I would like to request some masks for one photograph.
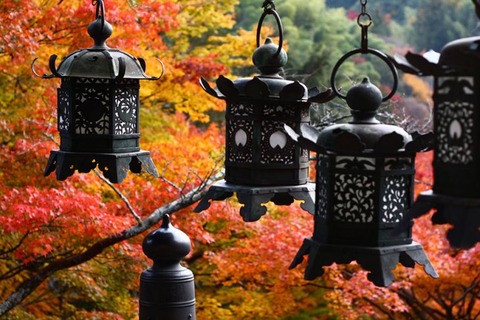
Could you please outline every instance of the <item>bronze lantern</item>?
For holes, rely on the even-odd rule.
[[[445,45],[438,56],[429,51],[425,56],[409,52],[405,57],[395,57],[396,64],[401,70],[422,76],[433,76],[434,84],[433,100],[434,104],[434,156],[433,165],[434,181],[432,190],[421,193],[412,208],[410,214],[414,219],[428,213],[432,208],[437,212],[431,217],[434,224],[447,224],[451,226],[446,236],[453,247],[470,248],[480,241],[480,102],[478,98],[480,94],[480,37],[471,37],[453,41]],[[480,5],[475,1],[476,8],[480,10]]]
[[[394,95],[398,82],[397,69],[385,54],[377,50],[368,48],[365,33],[362,37],[362,48],[350,51],[339,60],[333,70],[331,78],[332,89],[339,97],[345,99],[351,110],[352,120],[347,123],[338,123],[320,130],[308,125],[303,125],[299,134],[286,126],[290,136],[303,146],[317,153],[316,176],[316,199],[313,237],[305,239],[290,267],[294,268],[303,261],[304,255],[309,256],[304,278],[311,281],[324,273],[323,267],[336,263],[344,265],[356,260],[363,269],[369,271],[368,279],[378,286],[388,286],[394,279],[392,271],[398,263],[413,268],[416,263],[424,266],[425,272],[433,277],[439,277],[420,244],[412,241],[412,219],[407,219],[407,214],[413,202],[415,153],[429,148],[431,135],[410,134],[398,126],[380,123],[375,116],[380,105]],[[382,97],[382,92],[365,77],[361,83],[354,86],[344,95],[336,88],[335,80],[337,71],[344,61],[356,54],[370,54],[384,61],[392,72],[394,84],[390,93]],[[362,25],[362,33],[367,31]]]
[[[159,77],[148,77],[145,73],[145,61],[120,50],[109,48],[105,43],[112,33],[112,27],[105,19],[104,4],[102,0],[94,1],[96,7],[96,19],[88,27],[88,33],[94,41],[93,47],[76,51],[66,56],[56,68],[55,64],[56,54],[50,57],[49,66],[52,73],[48,75],[43,75],[42,78],[61,78],[61,85],[58,91],[58,130],[60,134],[60,149],[51,152],[45,172],[45,176],[56,170],[57,180],[64,180],[76,171],[87,172],[98,167],[111,182],[117,183],[123,180],[129,170],[139,174],[143,167],[152,175],[159,176],[148,151],[141,150],[139,146],[139,79],[155,80]]]
[[[283,34],[281,21],[272,1],[265,1],[264,10],[257,27],[257,48],[253,55],[253,63],[261,73],[253,78],[244,78],[232,81],[221,75],[216,81],[216,88],[212,88],[205,79],[201,79],[201,85],[208,94],[226,101],[226,132],[225,179],[213,185],[194,211],[199,212],[208,208],[211,200],[223,200],[236,193],[239,202],[243,204],[240,213],[245,221],[257,221],[266,211],[266,207],[261,204],[271,201],[278,205],[290,205],[294,199],[303,200],[301,207],[312,214],[314,209],[314,184],[308,182],[309,154],[307,150],[295,144],[284,131],[282,124],[286,123],[295,128],[299,128],[301,124],[309,123],[309,109],[311,102],[325,102],[333,97],[331,89],[321,93],[316,88],[308,90],[305,85],[297,81],[286,80],[280,75],[287,61],[287,55],[283,48]],[[267,38],[264,45],[260,46],[260,32],[264,18],[271,14],[276,20],[279,31],[279,45],[275,45],[271,39]]]

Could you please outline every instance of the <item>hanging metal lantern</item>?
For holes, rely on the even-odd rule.
[[[278,205],[290,205],[294,199],[303,200],[302,209],[314,213],[314,184],[308,182],[309,159],[308,151],[295,144],[284,132],[283,123],[288,123],[291,127],[299,128],[300,124],[309,122],[309,108],[312,102],[325,102],[333,98],[332,90],[321,92],[315,88],[309,90],[300,82],[287,80],[279,75],[287,61],[287,53],[282,49],[283,33],[281,21],[272,1],[265,1],[264,10],[257,27],[257,48],[253,55],[253,62],[260,72],[258,76],[232,81],[221,75],[216,82],[216,88],[212,88],[205,79],[201,78],[201,85],[206,92],[215,97],[226,101],[226,141],[225,180],[212,186],[194,211],[199,212],[208,208],[211,200],[223,200],[236,193],[239,202],[245,206],[239,211],[245,221],[257,221],[266,211],[265,203],[271,201]],[[275,45],[270,38],[267,38],[264,45],[260,46],[260,33],[264,18],[268,15],[273,15],[277,23],[280,37],[279,45]]]
[[[433,95],[434,107],[434,156],[433,165],[434,181],[432,190],[421,193],[412,208],[410,214],[413,219],[428,213],[432,209],[437,210],[431,219],[434,224],[448,224],[452,226],[446,235],[452,246],[460,248],[470,248],[480,241],[480,119],[480,102],[478,98],[480,94],[480,37],[470,37],[450,42],[444,46],[439,56],[429,52],[424,55],[409,53],[404,57],[395,57],[397,66],[404,71],[422,76],[434,76],[434,91]],[[474,2],[479,11],[480,4]]]
[[[413,201],[414,173],[414,161],[416,152],[427,149],[430,135],[420,135],[412,136],[399,127],[380,123],[375,117],[377,110],[382,103],[390,99],[394,95],[398,81],[397,71],[386,55],[377,50],[367,48],[367,41],[362,41],[362,48],[350,51],[341,58],[333,69],[331,80],[332,88],[339,97],[345,99],[351,110],[353,121],[329,126],[322,130],[306,125],[302,126],[300,136],[287,127],[290,136],[303,146],[317,152],[316,201],[313,236],[305,240],[291,265],[292,269],[303,261],[303,256],[308,255],[308,263],[305,273],[305,278],[311,280],[324,274],[323,267],[333,263],[344,264],[357,261],[361,267],[369,271],[368,279],[378,286],[388,286],[394,279],[392,271],[398,263],[408,267],[414,267],[415,263],[423,265],[426,272],[433,277],[438,277],[421,245],[411,240],[412,224],[410,219],[399,229]],[[382,59],[389,67],[394,77],[394,84],[391,92],[383,98],[381,91],[366,78],[361,83],[354,86],[343,96],[336,87],[335,79],[338,68],[350,57],[359,53],[372,55]]]
[[[150,152],[139,149],[139,79],[155,80],[160,77],[148,77],[145,73],[145,63],[143,59],[134,57],[120,50],[109,48],[105,42],[112,33],[112,27],[105,19],[104,2],[99,0],[93,2],[96,6],[96,19],[88,27],[88,32],[95,42],[93,47],[76,51],[65,57],[57,68],[55,65],[56,55],[50,57],[49,65],[52,74],[40,76],[45,79],[61,78],[61,85],[58,91],[58,129],[60,133],[60,150],[52,150],[45,172],[45,176],[56,170],[57,180],[64,180],[76,171],[88,172],[98,166],[110,181],[116,183],[123,180],[129,170],[139,174],[143,167],[152,175],[159,176],[150,156]],[[32,70],[38,76],[34,69],[32,63]]]

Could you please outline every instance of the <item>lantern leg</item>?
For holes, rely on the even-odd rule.
[[[473,247],[476,243],[480,242],[480,199],[474,198],[464,198],[454,197],[437,194],[430,190],[420,194],[409,212],[410,218],[416,218],[426,214],[432,209],[437,210],[432,217],[432,224],[449,224],[453,227],[447,232],[447,238],[450,244],[454,247],[467,249]]]
[[[261,187],[256,187],[237,185],[228,183],[224,180],[213,184],[206,194],[194,210],[194,212],[200,212],[209,208],[212,201],[219,200],[224,200],[230,197],[235,193],[239,202],[244,205],[240,210],[240,214],[245,222],[250,222],[257,221],[266,213],[267,209],[264,204],[271,201],[277,205],[289,205],[296,200],[302,201],[301,208],[309,213],[314,214],[315,206],[315,183],[308,183],[303,185],[283,186]]]
[[[303,256],[308,255],[309,258],[305,273],[305,280],[312,280],[324,274],[323,266],[328,266],[334,263],[341,264],[347,264],[353,261],[357,261],[363,269],[369,271],[368,279],[376,285],[385,287],[391,284],[395,279],[392,273],[398,263],[406,267],[413,268],[416,262],[423,266],[426,273],[435,278],[439,277],[429,260],[420,244],[413,242],[411,244],[382,247],[367,247],[324,244],[317,242],[311,238],[303,240],[305,241],[290,266],[291,270],[303,261]]]
[[[98,153],[76,152],[70,152],[59,150],[51,151],[44,175],[47,176],[55,170],[57,180],[64,180],[73,174],[77,170],[82,173],[86,173],[98,166],[108,180],[113,183],[118,183],[124,180],[129,169],[135,173],[140,173],[143,167],[149,173],[158,178],[158,173],[148,151],[142,151],[127,153]]]

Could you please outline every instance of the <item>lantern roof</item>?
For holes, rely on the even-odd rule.
[[[326,102],[334,98],[333,90],[329,89],[321,93],[317,88],[308,89],[303,83],[286,79],[280,75],[288,60],[288,56],[283,47],[283,29],[280,17],[276,11],[273,1],[265,1],[263,5],[264,11],[260,18],[257,29],[256,47],[251,60],[260,72],[260,74],[251,78],[243,78],[233,81],[221,75],[216,81],[216,87],[212,88],[206,80],[201,77],[200,81],[202,88],[209,94],[217,98],[227,100],[244,99],[248,99],[260,101],[265,100],[275,100],[283,103],[294,102],[314,102],[321,103]],[[279,43],[277,46],[271,38],[267,38],[262,46],[260,43],[260,37],[261,29],[264,19],[268,15],[273,15],[277,23],[279,31]]]
[[[320,103],[330,101],[334,96],[332,90],[329,89],[324,92],[320,92],[317,88],[308,89],[304,84],[298,81],[288,80],[280,75],[288,59],[287,54],[281,46],[274,44],[271,38],[267,38],[264,45],[260,46],[254,51],[252,59],[260,74],[253,77],[245,78],[241,78],[233,81],[221,75],[216,81],[216,87],[212,88],[206,80],[202,78],[200,80],[201,86],[206,92],[215,97],[221,99],[234,99],[238,98],[258,100],[280,100],[283,102],[316,102]]]
[[[422,54],[409,52],[405,56],[395,55],[392,59],[398,68],[405,72],[425,76],[430,76],[464,74],[478,73],[480,70],[480,36],[470,37],[455,40],[448,43],[441,49],[440,53],[430,50]]]
[[[90,48],[78,50],[64,57],[58,67],[54,66],[58,55],[51,55],[49,65],[52,74],[41,76],[44,78],[51,78],[58,77],[60,78],[73,77],[111,79],[142,79],[155,80],[161,77],[150,77],[145,74],[146,64],[142,58],[137,58],[119,49],[113,49],[107,46],[106,41],[112,34],[114,28],[105,19],[103,1],[98,1],[96,18],[88,27],[88,32],[90,36],[94,41],[94,45]],[[33,67],[35,60],[32,64],[32,70],[36,73]]]
[[[430,149],[432,133],[422,135],[417,133],[409,134],[401,127],[381,123],[375,117],[378,108],[382,101],[382,94],[376,86],[370,83],[367,77],[362,82],[354,86],[347,92],[346,101],[351,110],[353,120],[347,123],[334,124],[321,130],[306,124],[302,125],[300,135],[296,133],[289,127],[284,128],[291,137],[307,149],[323,153],[329,151],[348,155],[375,154],[380,154],[403,152],[415,152]]]

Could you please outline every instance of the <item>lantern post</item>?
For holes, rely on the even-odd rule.
[[[272,1],[264,1],[264,11],[257,26],[257,47],[253,55],[253,62],[261,73],[253,78],[244,78],[232,81],[221,75],[216,81],[216,87],[212,88],[205,79],[201,78],[201,85],[208,94],[226,101],[226,134],[225,179],[211,186],[206,195],[195,209],[197,213],[209,208],[211,201],[226,199],[236,193],[239,202],[244,205],[239,211],[245,221],[257,221],[266,211],[265,203],[271,201],[278,205],[289,205],[295,200],[302,200],[301,207],[312,214],[314,210],[314,184],[308,181],[309,161],[309,151],[295,144],[288,136],[283,129],[284,122],[297,129],[304,123],[309,123],[309,108],[312,102],[325,102],[333,98],[331,89],[321,93],[317,88],[308,89],[301,82],[286,80],[280,75],[288,59],[287,55],[283,48],[283,32],[281,20]],[[279,31],[279,45],[275,45],[271,39],[267,38],[264,45],[260,45],[260,35],[263,22],[267,15],[271,15],[275,18]]]
[[[287,127],[290,136],[303,146],[317,153],[316,200],[313,236],[305,240],[289,268],[294,268],[302,262],[304,255],[309,256],[304,278],[311,281],[324,273],[323,267],[336,263],[347,264],[356,260],[362,268],[369,271],[368,279],[378,286],[388,286],[394,279],[392,271],[398,263],[413,268],[416,263],[423,265],[426,273],[434,277],[438,276],[420,244],[412,241],[412,219],[406,220],[408,211],[413,201],[414,175],[414,161],[416,152],[428,149],[430,135],[411,135],[400,127],[380,123],[375,117],[380,104],[389,100],[395,93],[398,82],[397,70],[385,54],[375,49],[368,48],[367,29],[371,22],[369,15],[366,24],[360,22],[367,13],[363,10],[358,20],[362,30],[362,46],[347,53],[339,60],[332,71],[331,80],[332,88],[338,97],[345,99],[351,110],[352,120],[347,123],[334,124],[321,130],[303,124],[299,134]],[[369,54],[385,62],[392,73],[394,82],[391,92],[383,97],[382,92],[365,77],[361,83],[354,86],[344,95],[337,89],[335,81],[338,69],[346,60],[357,54]],[[361,1],[364,10],[366,1]]]
[[[433,172],[434,180],[432,190],[421,193],[418,197],[410,212],[411,218],[417,218],[428,213],[432,209],[436,210],[431,220],[433,224],[448,225],[452,226],[447,233],[447,238],[451,246],[461,248],[470,248],[480,241],[480,98],[480,36],[455,40],[445,45],[439,55],[429,51],[425,56],[409,52],[405,57],[395,56],[395,61],[398,67],[403,71],[421,76],[433,76],[434,84],[433,92],[434,132],[434,149]],[[480,12],[480,3],[473,1],[478,12]]]

